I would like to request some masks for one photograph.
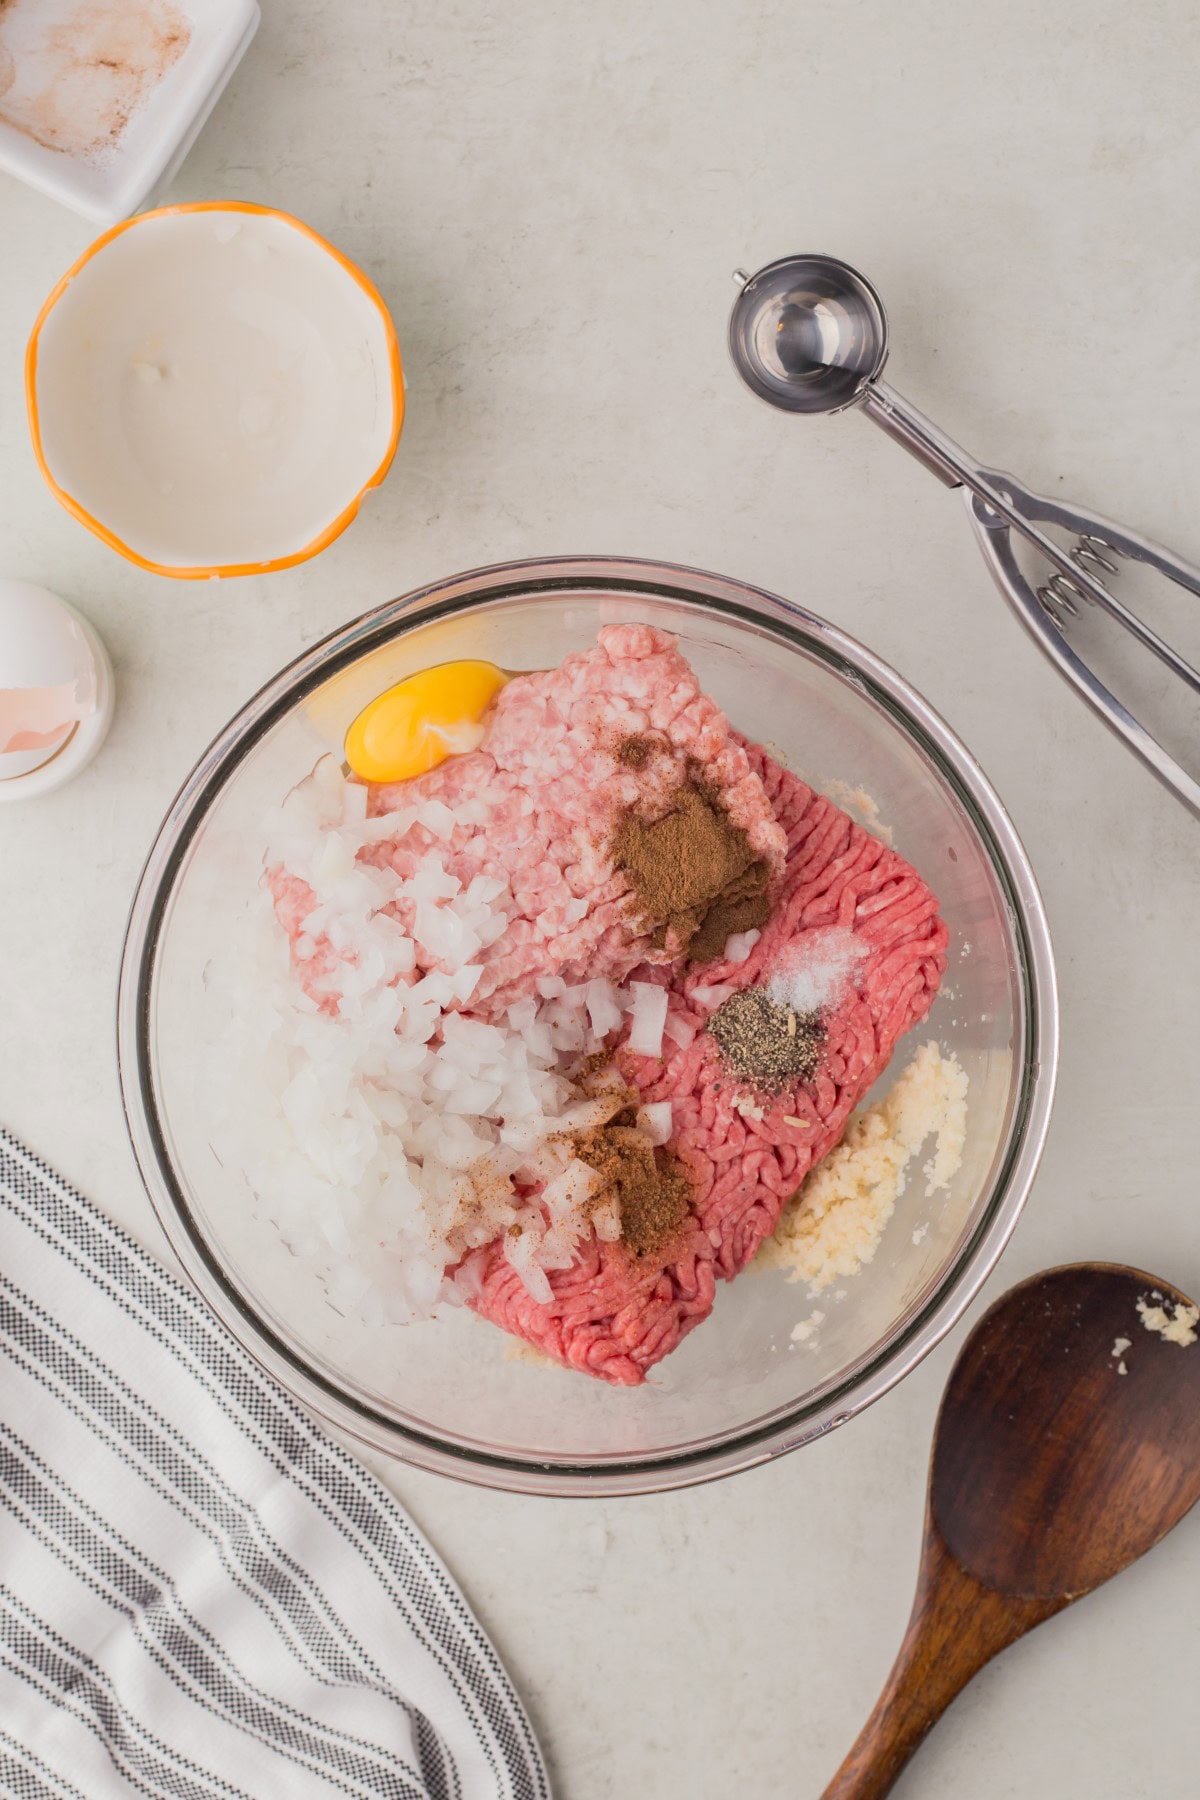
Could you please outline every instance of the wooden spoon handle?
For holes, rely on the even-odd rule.
[[[900,1651],[875,1708],[837,1774],[824,1791],[823,1800],[876,1800],[890,1792],[901,1771],[948,1705],[987,1661],[1064,1605],[1064,1599],[1040,1600],[1003,1595],[981,1583],[953,1559],[933,1519],[929,1519],[914,1608]]]

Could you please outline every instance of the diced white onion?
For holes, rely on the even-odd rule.
[[[669,1100],[645,1105],[639,1111],[638,1118],[654,1146],[660,1146],[668,1143],[672,1133],[672,1108]]]
[[[623,1016],[613,984],[603,979],[594,979],[587,984],[586,1003],[592,1030],[597,1038],[604,1039],[621,1025]]]
[[[664,1027],[664,1035],[682,1048],[687,1048],[694,1040],[698,1032],[698,1027],[684,1015],[676,1011],[669,1011]]]
[[[639,1055],[661,1057],[665,1030],[673,1044],[688,1043],[696,1027],[669,1014],[667,989],[646,981],[621,988],[601,977],[570,983],[558,974],[543,974],[530,994],[487,1020],[469,1015],[489,968],[486,950],[506,932],[516,905],[506,882],[491,874],[461,880],[448,865],[477,824],[470,805],[430,799],[367,819],[367,791],[326,757],[268,821],[270,878],[280,915],[290,923],[290,957],[268,903],[263,908],[264,939],[238,993],[255,992],[253,1080],[262,1086],[262,1106],[238,1100],[246,1136],[227,1151],[292,1256],[313,1260],[332,1307],[361,1321],[383,1325],[426,1317],[447,1299],[479,1298],[490,1260],[503,1255],[537,1304],[551,1302],[551,1274],[569,1269],[592,1234],[609,1243],[621,1236],[620,1208],[612,1195],[595,1204],[598,1174],[574,1154],[572,1137],[604,1126],[629,1100],[618,1075],[583,1098],[569,1071],[612,1039],[629,1015],[629,1047]],[[646,1106],[638,1122],[651,1144],[667,1143],[672,1127],[669,1101]],[[587,902],[573,896],[561,910],[567,927],[586,916]]]
[[[665,987],[633,981],[630,985],[633,997],[631,1030],[627,1046],[636,1054],[657,1058],[661,1056],[663,1032],[667,1014],[668,996]]]

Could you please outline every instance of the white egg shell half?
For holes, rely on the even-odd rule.
[[[14,750],[0,750],[0,800],[23,798],[61,785],[90,761],[102,743],[112,716],[113,684],[109,659],[94,629],[72,607],[44,587],[0,577],[0,746],[17,734],[47,740]]]

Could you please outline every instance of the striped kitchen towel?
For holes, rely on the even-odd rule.
[[[250,1360],[175,1276],[5,1134],[0,1132],[0,1768],[0,1792],[24,1800],[95,1800],[137,1795],[160,1800],[313,1800],[337,1794],[368,1800],[547,1800],[547,1779],[527,1717],[493,1649],[445,1568],[387,1491],[327,1436]]]

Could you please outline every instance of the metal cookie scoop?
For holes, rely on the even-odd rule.
[[[833,256],[811,255],[784,258],[751,275],[734,271],[741,288],[730,317],[729,344],[736,369],[753,392],[772,404],[800,413],[838,412],[855,405],[950,487],[962,487],[980,547],[997,584],[1044,653],[1099,715],[1184,803],[1200,816],[1200,778],[1183,766],[1144,720],[1147,710],[1160,716],[1159,733],[1173,738],[1200,766],[1200,673],[1108,586],[1123,560],[1138,563],[1200,597],[1200,570],[1168,550],[1093,513],[1034,494],[1008,474],[983,467],[879,377],[889,349],[886,316],[877,292],[859,272]],[[1040,565],[1027,573],[1018,557],[1018,541],[1036,549]],[[1132,642],[1158,662],[1128,661]],[[1066,531],[1075,542],[1060,544],[1045,527]],[[1163,684],[1162,668],[1177,679]]]

